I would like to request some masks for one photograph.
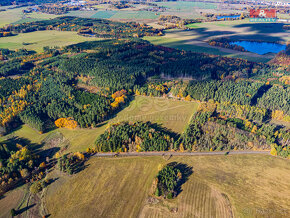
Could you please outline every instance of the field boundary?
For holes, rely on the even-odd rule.
[[[208,152],[172,152],[168,151],[162,152],[132,152],[120,153],[116,152],[102,153],[97,153],[92,156],[97,157],[117,157],[136,156],[167,156],[165,155],[174,156],[204,156],[223,155],[233,155],[252,154],[261,154],[270,155],[270,152],[266,150],[267,151],[252,151],[249,150],[245,151],[228,151]]]

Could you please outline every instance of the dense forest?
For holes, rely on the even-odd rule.
[[[209,81],[192,81],[186,88],[184,95],[190,95],[194,99],[202,101],[207,101],[211,99],[221,103],[218,108],[221,111],[228,112],[236,116],[242,116],[242,118],[254,120],[261,122],[270,117],[267,117],[267,111],[262,109],[267,109],[273,111],[281,111],[285,115],[280,118],[288,121],[290,112],[290,88],[287,86],[264,84],[260,82],[253,82],[242,80],[234,82],[235,81],[216,81],[213,80]],[[236,112],[240,111],[240,113]]]

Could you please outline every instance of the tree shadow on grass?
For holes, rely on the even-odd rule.
[[[175,162],[172,162],[167,165],[170,166],[171,166],[177,169],[179,169],[182,174],[182,179],[180,180],[179,181],[175,190],[177,196],[183,191],[182,189],[182,185],[186,182],[187,182],[190,176],[191,175],[192,175],[194,171],[193,172],[193,167],[187,165],[187,164]]]
[[[37,204],[33,204],[28,206],[27,206],[21,209],[16,211],[16,214],[19,215],[28,210],[35,206]]]
[[[88,167],[89,165],[90,164],[85,165],[85,161],[81,161],[83,162],[78,162],[73,165],[73,174],[76,174],[82,171]]]

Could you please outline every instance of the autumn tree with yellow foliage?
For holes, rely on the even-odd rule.
[[[70,117],[66,118],[60,118],[55,121],[55,125],[59,128],[63,128],[62,127],[70,129],[74,129],[78,126],[77,122]]]

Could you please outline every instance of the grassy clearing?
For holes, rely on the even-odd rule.
[[[19,129],[4,137],[0,138],[0,142],[12,137],[17,137],[28,140],[32,145],[36,145],[41,144],[48,137],[52,136],[57,133],[61,133],[66,140],[68,141],[69,146],[67,152],[84,151],[89,147],[93,147],[93,145],[96,139],[99,135],[105,131],[105,126],[102,126],[98,128],[92,129],[78,129],[72,130],[63,128],[59,129],[56,129],[46,133],[42,134],[40,134],[35,130],[26,125],[22,125]]]
[[[20,203],[24,196],[24,193],[23,188],[17,188],[5,194],[3,198],[0,198],[0,218],[4,218],[11,217],[10,212],[10,211],[12,208],[16,209],[19,203]]]
[[[247,59],[248,61],[259,62],[266,63],[272,59],[273,57],[268,56],[260,57],[254,57],[245,55],[238,53],[239,54],[234,54],[224,55],[227,57],[239,58],[243,59]]]
[[[38,52],[42,52],[44,46],[49,46],[51,47],[56,46],[60,46],[60,47],[81,42],[86,41],[90,41],[99,40],[101,39],[80,36],[75,32],[65,32],[57,31],[51,30],[53,31],[40,31],[29,33],[20,34],[15,36],[9,37],[0,38],[0,48],[18,49],[23,48],[30,50],[34,50]],[[23,45],[26,44],[28,45]]]
[[[123,121],[149,121],[153,123],[158,123],[167,128],[175,132],[182,133],[188,122],[193,113],[196,111],[198,104],[193,102],[189,102],[173,100],[160,98],[156,98],[141,96],[136,96],[134,101],[131,102],[129,106],[117,114],[110,122],[111,123]]]
[[[272,217],[288,217],[290,208],[290,170],[289,161],[265,155],[238,155],[232,156],[174,157],[167,161],[161,157],[137,157],[115,158],[93,158],[87,163],[88,167],[80,173],[73,176],[62,176],[48,188],[46,200],[49,213],[54,217],[97,217],[134,217],[138,216],[145,217],[230,217],[230,210],[237,217],[259,217],[263,216]],[[176,199],[170,200],[162,200],[154,205],[146,203],[146,197],[152,193],[151,184],[160,166],[173,161],[181,162],[193,167],[193,173],[182,187],[182,191]],[[173,208],[178,208],[176,213],[169,212]],[[59,177],[58,173],[54,172],[54,177]]]

